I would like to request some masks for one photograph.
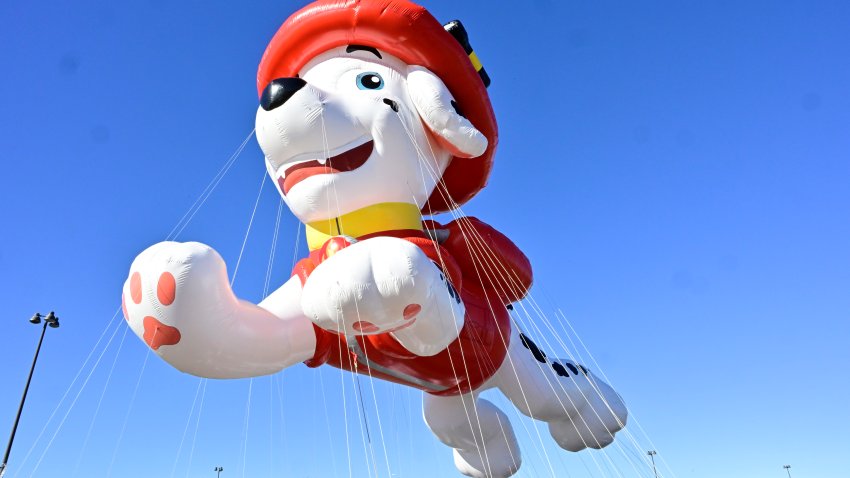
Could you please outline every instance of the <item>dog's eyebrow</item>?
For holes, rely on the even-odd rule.
[[[380,53],[376,48],[362,45],[351,44],[346,47],[346,53],[351,53],[355,51],[367,51],[373,53],[377,58],[382,59],[382,55]]]

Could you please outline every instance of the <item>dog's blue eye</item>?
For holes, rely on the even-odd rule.
[[[356,81],[358,88],[362,90],[375,90],[382,89],[384,85],[383,79],[378,73],[374,72],[366,72],[358,75]]]

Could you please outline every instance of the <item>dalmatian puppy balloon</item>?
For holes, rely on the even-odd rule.
[[[292,278],[257,305],[238,299],[231,290],[223,260],[212,248],[200,243],[161,242],[136,257],[123,290],[124,314],[130,326],[156,353],[179,370],[206,378],[236,378],[271,374],[301,362],[310,367],[329,365],[423,390],[424,419],[438,439],[453,449],[455,466],[466,476],[508,477],[517,471],[522,458],[507,414],[479,396],[484,390],[497,388],[523,414],[546,423],[557,444],[568,451],[605,447],[626,423],[627,411],[619,395],[579,363],[549,357],[510,319],[510,304],[524,298],[533,280],[529,261],[507,237],[478,219],[465,217],[443,224],[422,217],[455,210],[485,186],[498,139],[496,123],[486,88],[490,81],[459,22],[442,25],[423,8],[406,0],[321,0],[304,7],[285,22],[269,44],[259,66],[256,132],[269,174],[292,213],[305,225],[310,254],[295,265]]]

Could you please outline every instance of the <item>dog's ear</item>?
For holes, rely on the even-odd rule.
[[[443,145],[449,149],[454,156],[470,158],[477,157],[484,153],[488,145],[488,139],[470,123],[456,108],[454,100],[444,83],[432,72],[422,66],[409,66],[407,81],[410,95],[417,111],[423,122]]]

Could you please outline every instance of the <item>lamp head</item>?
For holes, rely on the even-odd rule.
[[[45,318],[45,322],[52,328],[58,328],[59,326],[59,320],[58,318],[52,310]]]
[[[41,320],[42,317],[40,313],[36,313],[29,321],[33,324],[38,324],[42,321]]]

